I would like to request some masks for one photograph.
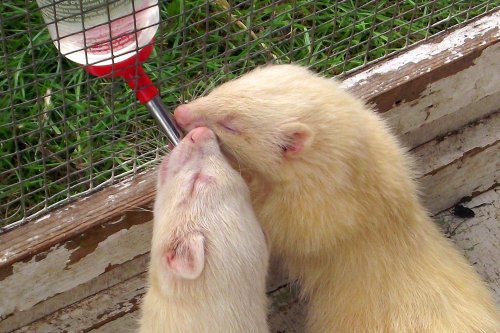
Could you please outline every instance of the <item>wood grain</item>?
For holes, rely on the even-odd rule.
[[[70,331],[93,332],[112,332],[116,329],[124,329],[132,331],[137,327],[140,302],[145,292],[145,274],[139,274],[108,289],[54,313],[14,332],[65,332]],[[500,305],[500,245],[498,241],[500,234],[500,226],[498,222],[500,215],[500,189],[493,189],[474,198],[466,204],[475,212],[475,218],[465,219],[454,216],[452,210],[445,211],[435,218],[445,234],[452,239],[483,278],[493,292],[498,304]],[[271,332],[281,332],[298,333],[303,332],[304,305],[299,302],[297,290],[287,284],[270,293],[272,302],[270,318]]]

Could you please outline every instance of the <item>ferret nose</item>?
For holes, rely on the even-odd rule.
[[[214,135],[213,131],[206,127],[197,127],[189,132],[188,135],[189,138],[193,143],[198,144],[211,140],[215,138],[215,133]]]
[[[193,114],[187,105],[179,105],[174,111],[174,118],[177,124],[184,129],[187,130],[189,126],[193,123],[194,119],[194,115]]]

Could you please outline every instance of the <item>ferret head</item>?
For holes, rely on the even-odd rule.
[[[247,223],[245,217],[253,217],[247,186],[239,174],[230,166],[221,152],[215,134],[207,127],[200,127],[190,131],[169,156],[165,157],[158,170],[157,193],[154,209],[154,226],[151,256],[152,268],[159,279],[160,288],[170,288],[173,282],[197,280],[209,267],[224,265],[231,265],[233,259],[218,252],[219,243],[225,245],[229,254],[242,250],[230,248],[231,245],[237,246],[238,240],[233,237],[239,237],[238,230],[246,228],[238,224]]]
[[[325,81],[306,69],[295,65],[277,65],[259,68],[235,80],[226,83],[213,90],[210,94],[178,107],[174,113],[177,122],[184,130],[190,130],[198,126],[206,126],[212,129],[220,139],[221,145],[225,153],[235,158],[240,165],[273,178],[280,178],[287,161],[306,159],[312,151],[313,143],[318,140],[319,127],[325,126],[324,121],[316,115],[317,108],[324,108],[324,94],[331,95],[332,89]]]

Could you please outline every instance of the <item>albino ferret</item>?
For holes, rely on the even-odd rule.
[[[309,304],[306,326],[309,332],[363,333],[368,332],[436,332],[471,332],[500,333],[499,315],[491,296],[478,275],[451,243],[440,233],[419,201],[416,185],[411,176],[411,162],[382,119],[351,94],[343,90],[335,80],[323,78],[303,68],[293,65],[276,65],[257,69],[235,80],[219,86],[208,95],[178,107],[175,112],[175,119],[181,127],[188,130],[198,126],[209,126],[219,138],[222,149],[231,159],[233,166],[239,168],[248,182],[255,211],[268,237],[271,252],[281,258],[292,277],[299,279]]]
[[[156,199],[154,209],[154,221],[149,278],[149,288],[143,302],[139,332],[148,333],[239,332],[258,333],[269,332],[267,321],[267,303],[265,284],[269,256],[264,234],[254,215],[247,186],[239,174],[230,166],[221,152],[214,133],[207,128],[197,128],[189,133],[169,156],[164,159],[159,169]]]

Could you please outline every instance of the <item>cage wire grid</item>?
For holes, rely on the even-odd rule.
[[[119,78],[100,78],[90,75],[78,65],[59,54],[49,34],[36,0],[0,2],[0,166],[0,234],[46,213],[51,209],[81,196],[92,193],[128,175],[133,175],[155,164],[164,153],[167,142],[144,107],[136,102],[133,91]],[[261,64],[294,62],[308,66],[328,76],[341,76],[388,56],[450,28],[497,9],[500,5],[500,0],[445,1],[441,0],[400,1],[381,0],[309,1],[305,0],[279,1],[174,0],[158,2],[160,19],[154,41],[155,49],[144,67],[160,90],[163,101],[170,108],[199,96],[218,84],[238,76]],[[110,6],[124,0],[100,0],[95,2],[109,13]],[[54,0],[51,6],[64,1]],[[132,1],[135,6],[143,1]]]

